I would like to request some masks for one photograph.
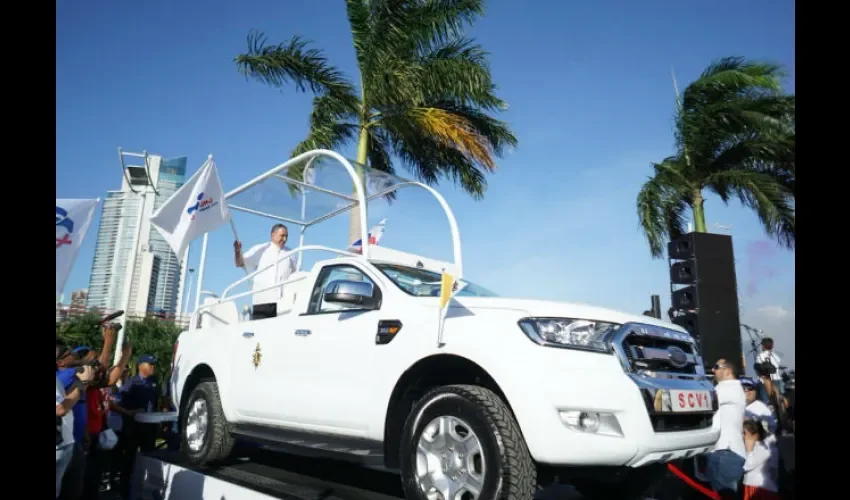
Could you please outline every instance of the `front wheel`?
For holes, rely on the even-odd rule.
[[[206,465],[224,460],[230,456],[234,445],[234,440],[230,432],[230,426],[224,415],[216,382],[212,381],[207,381],[199,384],[193,389],[180,414],[181,450],[186,459],[193,465]]]
[[[454,385],[437,388],[427,393],[413,408],[407,418],[403,432],[400,453],[402,481],[406,498],[423,500],[437,498],[456,500],[533,500],[536,488],[536,469],[515,418],[502,400],[491,391],[477,386]]]

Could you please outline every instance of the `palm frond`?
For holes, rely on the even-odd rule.
[[[653,258],[659,258],[663,256],[666,242],[682,234],[685,226],[685,214],[688,208],[693,202],[693,197],[699,186],[690,177],[693,173],[686,161],[680,157],[667,157],[662,162],[652,164],[655,175],[645,183],[637,197],[637,208],[640,226],[646,236]]]
[[[734,96],[744,95],[754,97],[761,95],[776,95],[780,92],[782,72],[778,65],[758,62],[750,62],[740,57],[727,57],[709,65],[695,81],[688,85],[683,94],[682,105],[685,111],[697,109],[706,103],[718,102]]]
[[[784,246],[790,249],[795,248],[795,219],[794,196],[783,183],[769,174],[760,172],[737,170],[714,173],[705,180],[708,185],[721,183],[737,194],[742,204],[756,212],[767,234],[771,236]]]
[[[690,165],[679,156],[672,156],[666,158],[659,163],[653,163],[652,166],[655,173],[655,177],[666,185],[675,187],[681,190],[693,190],[697,188],[692,179],[693,173]]]
[[[475,199],[480,199],[483,195],[487,185],[482,166],[477,164],[470,158],[441,139],[427,132],[416,118],[406,115],[385,116],[381,124],[389,139],[394,153],[414,175],[419,180],[430,185],[436,185],[441,177],[448,177],[458,184]]]
[[[370,53],[368,65],[363,75],[363,83],[367,108],[383,109],[389,107],[406,107],[422,105],[425,101],[425,96],[420,82],[422,74],[422,68],[411,58],[402,57],[398,54],[391,51],[374,50]]]
[[[410,54],[425,50],[436,44],[440,44],[462,35],[464,28],[472,24],[476,18],[483,14],[484,6],[483,0],[371,0],[372,19],[374,23],[371,49]]]
[[[777,171],[783,171],[793,173],[795,169],[795,135],[765,137],[755,134],[750,135],[730,138],[718,148],[714,158],[706,170],[713,172],[730,170]]]
[[[303,92],[308,89],[317,94],[335,94],[341,96],[356,95],[354,88],[341,71],[331,65],[319,49],[308,48],[308,43],[296,35],[289,42],[276,45],[266,45],[264,36],[260,33],[251,33],[248,37],[248,51],[237,56],[235,60],[238,70],[248,78],[253,78],[280,89],[288,83],[293,83],[299,91]]]
[[[677,237],[684,232],[684,215],[688,207],[687,201],[689,194],[682,186],[665,182],[665,177],[657,175],[649,178],[640,191],[637,198],[637,208],[639,224],[649,244],[651,255],[655,258],[663,257],[666,243],[671,238]]]
[[[407,116],[417,124],[422,130],[444,146],[455,150],[487,171],[492,171],[496,168],[493,152],[487,139],[476,130],[466,118],[458,114],[443,109],[442,108],[414,108],[407,111]]]
[[[759,134],[766,137],[783,136],[794,133],[795,96],[767,96],[758,98],[734,97],[720,101],[705,104],[701,109],[681,114],[677,118],[677,126],[690,145],[690,149],[705,149],[710,150],[715,147],[716,142],[725,140],[728,136]],[[707,147],[701,147],[697,142],[705,143]]]
[[[437,47],[420,57],[418,63],[421,75],[418,81],[426,100],[449,101],[461,106],[473,106],[486,110],[503,110],[507,108],[506,103],[495,95],[496,86],[493,82],[487,59],[488,55],[481,46],[466,38],[458,38]]]
[[[507,122],[499,120],[490,116],[476,107],[460,105],[454,103],[444,102],[438,102],[431,105],[433,107],[446,110],[465,119],[474,130],[488,141],[490,148],[495,156],[499,157],[503,156],[507,149],[514,148],[518,145],[518,140],[515,135],[511,132]]]
[[[411,39],[420,47],[427,47],[445,42],[461,36],[466,27],[471,26],[474,21],[484,13],[484,2],[480,0],[427,0],[420,2],[412,11],[407,28]]]
[[[385,132],[378,128],[371,128],[368,130],[369,136],[369,146],[368,150],[369,166],[374,169],[391,174],[395,173],[392,161],[390,141]]]
[[[384,131],[379,128],[368,128],[369,137],[369,141],[367,153],[370,168],[393,175],[395,171],[392,160],[391,147],[391,142]],[[390,203],[395,200],[397,196],[397,192],[393,191],[384,197]],[[381,191],[390,187],[389,185],[373,186],[376,190]]]
[[[371,17],[368,2],[361,0],[345,0],[347,17],[351,28],[356,57],[361,67],[368,56],[372,33],[371,24]]]

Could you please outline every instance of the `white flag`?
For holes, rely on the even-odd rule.
[[[177,256],[182,256],[191,241],[199,236],[212,231],[229,221],[231,216],[224,195],[214,162],[210,159],[177,191],[151,216],[150,222],[158,230]]]
[[[56,199],[56,294],[62,293],[69,274],[93,217],[99,199]]]

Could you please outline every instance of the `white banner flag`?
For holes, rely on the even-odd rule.
[[[216,229],[230,220],[231,215],[227,205],[214,162],[210,159],[177,191],[151,216],[150,222],[160,233],[178,257],[182,257],[190,242],[197,237]]]
[[[90,224],[99,199],[56,199],[56,293],[61,294]]]

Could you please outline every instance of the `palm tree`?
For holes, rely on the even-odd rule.
[[[501,156],[506,147],[516,146],[517,141],[507,124],[492,117],[492,113],[507,107],[496,95],[485,53],[474,41],[463,37],[463,29],[483,12],[483,0],[346,0],[347,14],[352,33],[359,73],[357,79],[349,78],[329,63],[323,53],[296,36],[286,43],[268,46],[261,34],[248,35],[248,52],[234,58],[239,70],[247,76],[281,89],[292,82],[299,91],[309,90],[315,94],[308,136],[292,152],[293,156],[317,148],[336,148],[350,141],[357,141],[356,167],[363,178],[362,164],[389,173],[394,173],[394,157],[410,170],[417,179],[432,185],[447,176],[478,200],[487,188],[484,174],[496,169],[494,157]],[[351,212],[350,242],[360,236],[359,211]]]
[[[689,208],[692,213],[695,232],[706,232],[704,191],[714,192],[726,205],[734,195],[742,204],[756,213],[766,232],[783,246],[793,250],[795,243],[795,96],[781,93],[781,70],[777,65],[748,61],[739,57],[729,57],[711,64],[680,96],[677,89],[677,112],[675,118],[676,154],[652,165],[655,173],[643,186],[637,198],[639,223],[647,238],[653,258],[662,258],[666,241],[684,233],[685,216]]]

